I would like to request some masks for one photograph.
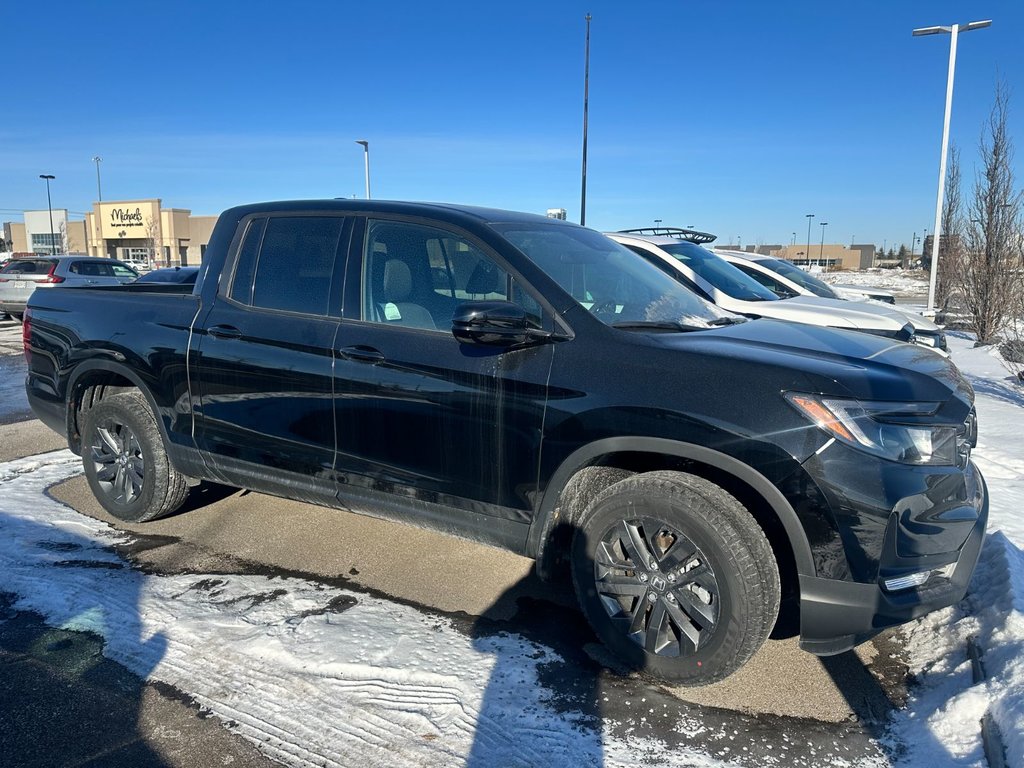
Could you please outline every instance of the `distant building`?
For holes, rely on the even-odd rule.
[[[567,218],[567,213],[566,209],[562,208],[548,208],[547,211],[546,216],[553,219],[566,220]]]
[[[829,270],[863,270],[874,266],[876,250],[874,244],[856,244],[850,245],[825,243],[824,245],[812,244],[808,256],[806,244],[779,246],[781,245],[748,246],[747,251],[784,259],[800,266],[817,265]]]
[[[83,221],[70,221],[66,209],[53,209],[53,225],[51,233],[49,211],[25,211],[23,223],[9,222],[4,225],[4,238],[11,241],[10,249],[15,252],[56,253],[84,253],[94,256],[128,259],[134,262],[144,261],[153,266],[195,265],[201,262],[218,216],[192,216],[189,209],[163,208],[160,199],[95,202]]]

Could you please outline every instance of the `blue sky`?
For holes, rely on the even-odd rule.
[[[8,3],[0,20],[5,66],[0,133],[0,220],[18,220],[15,211],[46,206],[42,173],[52,173],[53,206],[84,212],[96,198],[94,155],[100,155],[104,200],[161,197],[164,205],[209,215],[239,203],[270,199],[363,196],[363,155],[354,139],[369,139],[373,197],[460,202],[539,212],[562,206],[579,221],[585,14],[592,20],[587,224],[601,230],[650,225],[655,221],[716,231],[722,242],[805,242],[808,213],[816,213],[811,240],[818,243],[825,220],[827,242],[908,242],[933,220],[949,36],[911,38],[913,27],[993,18],[993,27],[960,37],[951,137],[962,149],[964,177],[972,180],[979,138],[999,76],[1011,87],[1011,136],[1016,140],[1018,183],[1024,182],[1024,54],[1024,2],[630,2],[433,2],[184,2],[175,3]]]

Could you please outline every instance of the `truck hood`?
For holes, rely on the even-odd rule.
[[[728,358],[746,365],[747,376],[755,377],[766,367],[787,371],[793,386],[814,393],[865,400],[945,402],[955,396],[969,408],[974,400],[974,392],[969,382],[949,359],[927,348],[868,334],[800,324],[782,323],[761,319],[712,330],[678,334],[651,335],[654,342],[677,350]]]
[[[787,302],[799,299],[801,304],[820,306],[826,308],[840,304],[860,314],[884,316],[897,320],[903,324],[910,322],[916,331],[936,332],[940,329],[935,323],[919,314],[910,310],[904,310],[896,306],[875,302],[837,300],[820,297],[801,296],[783,300]]]
[[[797,296],[777,301],[760,303],[754,311],[763,316],[777,319],[843,328],[895,333],[907,324],[908,320],[897,312],[879,312],[860,303],[813,296]],[[760,311],[763,303],[765,311]]]

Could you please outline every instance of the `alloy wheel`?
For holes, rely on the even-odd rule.
[[[141,495],[144,481],[145,462],[140,443],[133,431],[126,425],[111,419],[105,419],[96,426],[95,437],[90,450],[90,456],[95,468],[96,478],[101,489],[113,502],[123,505],[131,504]]]
[[[605,533],[598,545],[594,564],[595,586],[601,602],[613,622],[648,653],[670,657],[690,655],[706,644],[714,633],[720,614],[720,590],[714,571],[701,550],[675,527],[655,519],[620,520]]]

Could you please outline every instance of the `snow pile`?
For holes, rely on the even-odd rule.
[[[822,276],[828,284],[856,287],[883,289],[899,295],[915,295],[928,292],[928,273],[921,271],[905,271],[901,269],[885,270],[875,268],[863,271],[852,271],[830,272]]]
[[[907,765],[986,766],[980,735],[980,720],[989,711],[1004,737],[1009,765],[1024,765],[1024,554],[1000,531],[988,536],[966,600],[956,607],[928,615],[904,629],[911,670],[919,678],[920,686],[913,688],[907,708],[896,716],[893,732],[895,753],[901,752],[900,745],[906,745],[902,762]],[[974,686],[971,663],[965,651],[970,639],[981,649],[987,681]]]
[[[973,348],[974,337],[964,333],[949,334],[952,358],[975,387],[980,436],[973,458],[988,482],[990,497],[989,533],[967,595],[960,605],[924,617],[905,628],[911,670],[920,681],[911,691],[911,702],[894,719],[893,738],[897,745],[906,744],[905,765],[986,766],[978,723],[988,711],[998,726],[1006,747],[1009,766],[1024,766],[1024,514],[1024,445],[1020,439],[1024,419],[1024,390],[1007,373],[995,347]],[[987,681],[973,686],[971,664],[965,652],[969,638],[981,649]]]

